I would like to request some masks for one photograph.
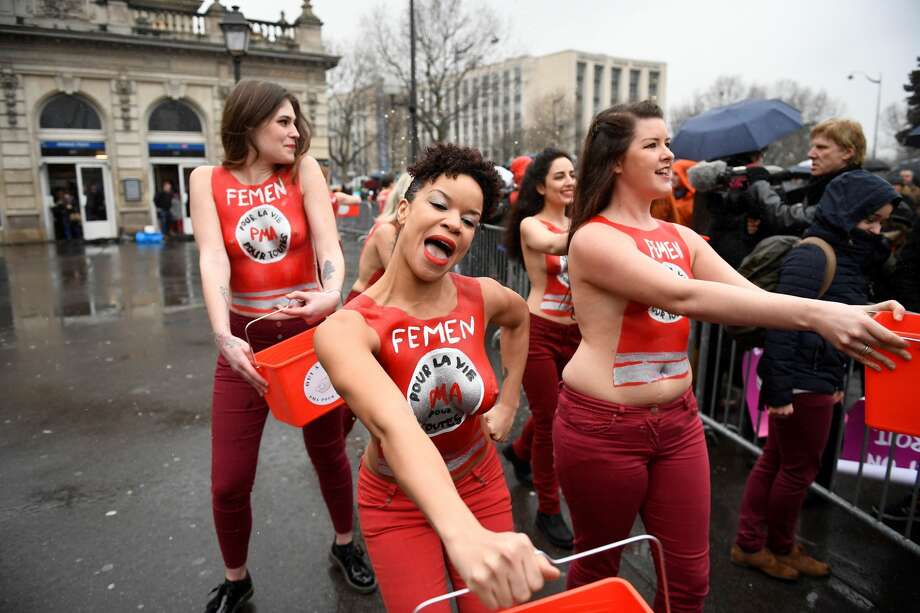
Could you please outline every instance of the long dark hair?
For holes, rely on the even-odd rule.
[[[230,169],[242,168],[246,163],[251,149],[258,153],[251,134],[267,121],[271,120],[280,105],[286,100],[291,103],[294,113],[294,122],[299,134],[296,142],[294,162],[292,166],[295,179],[301,158],[308,152],[311,139],[311,131],[308,123],[301,110],[299,102],[295,96],[282,86],[272,82],[253,80],[243,80],[235,87],[226,100],[221,121],[221,139],[224,151],[223,167]],[[281,170],[280,166],[274,170]]]
[[[551,147],[547,147],[533,159],[526,171],[520,187],[517,203],[507,223],[505,234],[505,247],[509,258],[520,261],[523,265],[523,254],[520,242],[520,225],[524,218],[536,215],[543,210],[545,203],[544,196],[538,192],[538,186],[544,185],[551,166],[556,159],[565,158],[572,162],[571,156],[563,150]]]
[[[642,101],[636,103],[615,105],[597,114],[593,119],[587,134],[579,161],[579,168],[577,174],[577,186],[570,224],[569,242],[577,229],[609,205],[616,182],[616,176],[612,167],[624,157],[634,136],[636,123],[640,119],[663,118],[663,112],[658,105],[650,101]]]

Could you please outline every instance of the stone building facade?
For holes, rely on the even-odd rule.
[[[157,222],[152,197],[165,180],[173,183],[180,231],[190,234],[186,185],[191,170],[198,165],[218,163],[221,158],[219,127],[223,103],[234,84],[233,69],[219,25],[226,9],[216,1],[204,12],[198,12],[201,0],[106,0],[0,0],[0,243],[62,238],[62,232],[90,239],[114,238]],[[325,52],[321,40],[321,23],[306,0],[294,23],[249,20],[252,35],[248,53],[242,60],[242,78],[268,79],[284,85],[298,97],[314,128],[310,154],[322,161],[328,157],[326,87],[326,73],[338,60]],[[76,213],[62,219],[62,202],[70,201]]]

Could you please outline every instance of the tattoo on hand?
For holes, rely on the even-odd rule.
[[[219,291],[228,306],[230,305],[230,295],[229,290],[228,288],[224,286],[220,286]]]
[[[225,348],[229,349],[231,348],[240,347],[242,343],[239,339],[231,335],[217,334],[219,335],[215,335],[215,341],[219,348]]]
[[[335,272],[335,267],[331,261],[327,260],[323,264],[322,277],[324,282],[332,278]]]

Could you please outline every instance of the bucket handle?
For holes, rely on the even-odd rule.
[[[536,549],[535,553],[543,556],[552,564],[556,566],[566,564],[575,560],[614,549],[621,548],[639,541],[648,541],[654,546],[657,553],[656,568],[657,582],[663,593],[666,613],[670,613],[670,604],[664,562],[664,554],[662,545],[656,537],[647,535],[639,535],[560,558],[556,559],[550,557],[544,552]],[[437,603],[453,599],[470,593],[469,587],[429,599],[421,603],[412,612],[417,613],[428,607]]]
[[[275,310],[251,320],[244,326],[244,334],[249,350],[251,361],[256,365],[255,357],[249,335],[249,327],[253,324],[269,317],[280,313],[292,306],[303,306],[302,300],[292,299],[287,304],[280,306]]]

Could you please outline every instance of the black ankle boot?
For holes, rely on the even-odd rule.
[[[528,487],[533,487],[531,463],[529,461],[519,458],[514,451],[513,446],[509,444],[502,449],[502,454],[508,462],[512,465],[515,476],[519,483]]]
[[[333,544],[329,556],[331,561],[341,570],[346,581],[351,588],[360,593],[371,593],[377,589],[377,583],[373,570],[365,557],[365,553],[361,547],[352,542],[344,545]]]
[[[244,579],[235,581],[226,580],[211,591],[212,594],[216,592],[216,594],[206,605],[205,613],[237,613],[252,596],[254,592],[252,579],[247,571],[247,575]]]
[[[573,536],[571,531],[565,522],[561,514],[548,515],[538,511],[536,516],[535,525],[538,531],[553,545],[561,549],[571,550],[573,547]]]

